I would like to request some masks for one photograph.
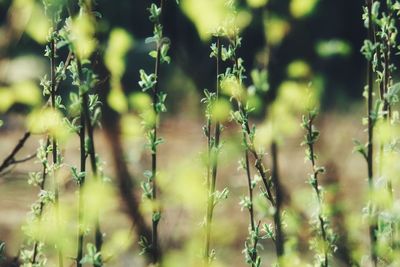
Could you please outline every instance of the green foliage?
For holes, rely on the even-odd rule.
[[[88,0],[81,0],[67,8],[64,1],[43,0],[46,24],[41,25],[50,29],[43,56],[49,61],[50,71],[39,80],[46,103],[29,117],[29,130],[41,138],[35,158],[41,169],[30,172],[27,182],[37,193],[37,199],[31,206],[27,221],[23,228],[26,239],[20,253],[21,266],[34,267],[53,265],[58,256],[60,267],[74,249],[76,265],[103,266],[114,258],[109,245],[103,249],[99,218],[98,197],[106,199],[112,190],[103,192],[94,181],[99,180],[100,186],[107,181],[103,164],[95,150],[94,132],[101,124],[102,104],[94,89],[109,78],[110,92],[107,98],[109,105],[123,116],[121,122],[123,127],[131,127],[139,137],[137,143],[146,147],[146,156],[150,157],[151,168],[145,168],[140,186],[142,191],[142,204],[137,213],[147,216],[139,227],[152,226],[149,236],[138,236],[141,253],[149,257],[152,264],[170,266],[193,265],[182,253],[195,254],[192,250],[204,245],[203,261],[205,266],[212,264],[220,266],[217,247],[231,241],[233,234],[228,235],[224,232],[237,231],[231,218],[222,218],[215,210],[225,200],[244,188],[227,189],[219,179],[221,165],[227,162],[223,157],[241,151],[240,168],[244,172],[247,192],[236,200],[248,219],[247,235],[242,252],[247,265],[254,267],[262,267],[263,245],[283,248],[272,266],[309,266],[297,254],[300,250],[299,237],[308,238],[314,266],[334,266],[339,255],[334,252],[342,244],[355,266],[364,266],[370,258],[375,266],[385,265],[397,266],[399,261],[399,213],[396,207],[398,178],[400,120],[398,110],[400,85],[396,80],[396,57],[399,53],[397,21],[400,15],[400,2],[393,0],[383,2],[367,0],[362,19],[370,37],[364,41],[361,51],[368,63],[368,84],[365,88],[364,96],[367,103],[367,113],[363,121],[368,137],[367,141],[355,141],[354,150],[364,158],[368,167],[369,188],[363,222],[345,214],[346,224],[356,223],[359,232],[370,230],[371,252],[367,253],[361,240],[352,241],[345,249],[334,230],[334,213],[342,210],[330,205],[336,201],[321,185],[321,179],[325,174],[325,168],[317,164],[318,158],[315,150],[321,134],[314,125],[318,114],[318,93],[310,81],[315,72],[306,61],[292,60],[285,69],[289,80],[280,84],[275,101],[269,99],[275,77],[270,77],[268,62],[290,29],[289,19],[269,12],[269,0],[247,0],[252,8],[267,7],[263,20],[267,42],[265,49],[256,55],[257,67],[249,72],[249,80],[240,53],[246,49],[241,33],[248,10],[236,1],[182,1],[183,8],[194,17],[202,16],[202,21],[194,24],[217,24],[209,34],[215,41],[210,46],[210,57],[216,64],[217,72],[215,89],[204,91],[203,103],[205,122],[203,129],[207,144],[204,155],[205,169],[205,186],[200,186],[201,171],[189,164],[186,175],[171,173],[160,175],[159,152],[164,140],[159,133],[163,113],[167,112],[167,93],[160,89],[169,88],[168,78],[164,84],[162,64],[171,64],[170,50],[175,48],[164,34],[163,6],[170,1],[150,4],[148,17],[153,26],[153,33],[145,40],[146,52],[154,63],[154,71],[139,70],[139,86],[142,91],[126,98],[122,83],[126,67],[127,54],[137,41],[123,28],[111,31],[107,48],[99,45],[94,35],[104,33],[107,23],[96,23],[102,16],[91,8],[96,4]],[[297,193],[286,199],[288,192],[280,192],[276,150],[287,135],[295,133],[298,128],[298,115],[305,112],[301,124],[305,132],[304,141],[306,161],[310,161],[311,169],[307,182],[314,192],[315,201],[305,200],[297,201]],[[205,238],[187,223],[183,231],[190,240],[166,251],[165,261],[161,259],[158,226],[162,222],[164,209],[169,212],[175,208],[170,200],[179,200],[185,194],[182,206],[189,207],[190,201],[200,205],[184,211],[185,216],[200,220],[193,210],[205,210],[202,205],[207,204],[204,225]],[[34,107],[42,103],[35,97],[18,100],[16,96],[22,87],[35,95],[35,89],[29,83],[0,87],[1,111],[7,111],[16,102]],[[345,56],[352,52],[349,45],[340,39],[317,42],[316,51],[320,57]],[[295,20],[306,18],[318,7],[319,0],[292,0],[286,4]],[[77,205],[64,214],[60,196],[66,188],[75,185]],[[63,154],[79,135],[79,150],[81,167],[64,161]],[[110,72],[110,77],[99,77],[94,71],[98,58],[104,52],[104,64]],[[307,217],[309,204],[312,208],[310,231],[287,214],[292,212],[303,219]],[[261,113],[257,104],[265,99],[269,103],[264,124],[253,123]],[[239,136],[226,131],[234,137],[233,142],[221,134],[235,123],[240,130]],[[5,257],[5,243],[0,241],[0,261]],[[126,160],[138,159],[135,148]],[[192,161],[192,156],[183,148],[180,153]],[[90,232],[95,232],[96,245],[91,243]],[[193,7],[208,11],[193,13]],[[203,199],[195,192],[201,187]],[[180,235],[172,242],[182,242]],[[115,251],[122,246],[118,239]],[[307,212],[305,217],[300,217],[299,212]],[[78,14],[66,14],[78,9]],[[272,145],[270,156],[267,145]],[[88,159],[92,167],[86,167]],[[37,9],[32,16],[40,14]],[[93,190],[95,196],[87,194]]]
[[[146,73],[144,70],[140,70],[140,80],[139,84],[143,91],[146,91],[153,88],[157,82],[157,80],[156,75],[152,73],[148,75]]]
[[[268,72],[265,70],[256,70],[256,69],[251,71],[251,76],[252,82],[256,90],[256,91],[265,92],[269,91],[270,87],[268,81]]]
[[[80,262],[81,264],[85,264],[86,263],[91,264],[94,266],[102,266],[101,253],[99,252],[97,252],[96,247],[94,244],[88,243],[87,246],[85,255]]]
[[[138,243],[141,249],[141,253],[140,251],[139,255],[144,255],[148,253],[151,253],[151,242],[150,244],[146,237],[142,236],[141,236],[139,241]]]
[[[5,258],[5,249],[6,245],[5,247],[5,242],[1,241],[0,242],[0,262],[2,262]]]

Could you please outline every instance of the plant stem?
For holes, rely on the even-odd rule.
[[[275,209],[274,213],[275,235],[276,235],[275,239],[276,253],[278,258],[284,255],[284,236],[282,226],[281,214],[282,210],[283,196],[279,177],[278,160],[278,151],[277,144],[274,140],[271,145],[272,169],[272,181],[274,185],[275,191]]]
[[[368,133],[367,156],[368,180],[370,193],[374,192],[373,177],[373,145],[374,123],[372,118],[373,100],[373,84],[374,80],[373,69],[373,62],[371,58],[368,62],[368,97],[367,101],[368,127]],[[370,223],[369,227],[369,231],[371,246],[371,257],[374,266],[377,266],[377,259],[376,248],[377,238],[376,234],[377,228],[377,223],[375,220],[375,215]],[[366,0],[367,2],[368,16],[369,20],[368,24],[368,37],[371,42],[374,43],[375,35],[372,18],[372,7],[374,0]]]
[[[381,82],[382,91],[380,95],[381,100],[383,103],[383,116],[384,122],[390,125],[390,121],[391,117],[392,109],[391,105],[388,100],[385,96],[389,93],[389,88],[391,84],[392,78],[392,74],[390,69],[391,53],[391,43],[392,33],[387,31],[387,36],[380,41],[384,44],[384,58],[383,56],[384,64],[384,68],[383,83]],[[387,189],[390,196],[393,201],[393,194],[392,181],[388,176],[387,185]],[[385,144],[380,144],[380,161],[383,161],[383,156],[384,152]],[[393,18],[393,12],[389,10],[389,18],[387,23],[389,24]],[[380,162],[380,167],[382,167],[382,163]]]
[[[328,252],[329,240],[326,231],[326,227],[327,223],[323,216],[323,212],[322,193],[319,185],[319,181],[318,176],[321,171],[316,164],[316,156],[314,150],[314,141],[308,141],[307,143],[310,155],[309,156],[313,172],[312,175],[312,181],[311,183],[315,192],[317,196],[319,208],[318,220],[322,238],[323,242],[324,242],[323,247],[324,258],[323,267],[329,267]],[[308,126],[306,126],[307,134],[308,135],[307,140],[313,140],[314,138],[313,124],[315,117],[309,114],[308,117]]]
[[[217,175],[218,161],[218,150],[220,142],[221,127],[219,120],[215,124],[214,135],[215,136],[211,137],[211,125],[209,122],[208,125],[209,133],[210,137],[208,138],[209,148],[208,154],[209,156],[208,163],[211,168],[208,175],[212,179],[208,179],[207,185],[208,195],[207,209],[206,224],[206,236],[204,252],[204,257],[205,265],[208,266],[210,259],[211,227],[212,223],[214,206],[216,186]],[[217,35],[217,47],[216,72],[216,102],[219,98],[220,84],[220,72],[221,52],[222,50],[220,37]]]
[[[245,153],[245,163],[246,173],[248,185],[248,192],[250,201],[250,205],[249,210],[250,220],[251,230],[254,231],[255,229],[254,209],[253,200],[253,189],[251,175],[249,161],[249,157],[248,150],[246,150]]]
[[[16,163],[17,160],[15,158],[16,154],[23,148],[26,142],[29,138],[31,135],[31,133],[29,131],[24,133],[23,137],[19,140],[17,144],[11,152],[4,160],[0,166],[0,174],[8,167]]]
[[[254,144],[250,142],[248,150],[250,151],[253,156],[255,160],[255,166],[262,179],[264,186],[266,191],[264,193],[265,197],[269,200],[270,204],[274,207],[276,206],[276,203],[272,193],[272,188],[267,176],[267,171],[264,166],[262,162],[262,160],[255,149]],[[248,121],[246,121],[245,124],[245,129],[248,137],[251,133],[250,127]],[[244,110],[243,107],[242,110]]]
[[[84,188],[86,173],[79,182],[78,218],[78,246],[76,262],[77,262],[77,267],[81,267],[82,265],[81,261],[83,257],[83,249],[84,235],[83,226],[84,208],[85,210],[84,201]],[[80,137],[80,172],[85,174],[86,170],[86,161],[85,140],[86,118],[85,106],[83,97],[85,94],[80,92],[81,101],[80,126],[79,139]],[[79,60],[77,60],[78,70],[79,74],[82,74],[81,68],[81,64]],[[81,82],[83,77],[80,76]]]
[[[244,140],[246,144],[247,155],[247,159],[249,151],[252,154],[255,160],[255,166],[263,182],[266,191],[263,194],[275,210],[274,217],[274,224],[276,236],[273,240],[275,242],[277,258],[281,257],[284,253],[284,238],[281,219],[281,209],[283,198],[278,174],[277,153],[277,148],[275,143],[272,144],[273,154],[273,167],[272,184],[267,177],[267,171],[264,166],[261,157],[256,150],[252,136],[252,131],[249,122],[249,113],[246,107],[242,103],[240,98],[235,97],[237,107],[242,117],[241,125],[244,136]],[[233,60],[234,68],[236,71],[236,77],[239,83],[239,86],[242,86],[241,69],[238,56],[235,54]],[[231,42],[234,47],[239,47],[240,45],[236,43],[237,39]],[[274,185],[275,187],[275,200],[272,191]]]
[[[248,192],[250,204],[249,209],[248,207],[249,212],[250,228],[252,233],[256,233],[255,218],[254,214],[253,195],[253,188],[250,169],[249,156],[248,150],[246,148],[245,153],[245,164],[246,174],[248,185]],[[258,238],[254,241],[253,247],[253,251],[250,256],[252,261],[252,267],[256,267],[255,263],[258,257],[257,248],[257,244]],[[245,139],[247,135],[243,134],[243,138]]]
[[[42,165],[42,173],[41,182],[39,186],[40,187],[40,191],[43,191],[45,188],[46,181],[47,175],[47,165],[48,164],[44,163]],[[38,249],[40,241],[35,240],[33,247],[33,250],[31,263],[34,265],[37,263]],[[41,221],[41,219],[45,203],[42,201],[40,202],[38,220]],[[50,139],[48,136],[46,143],[46,160],[48,157],[47,149],[50,144]]]
[[[81,171],[86,169],[86,152],[83,153],[84,155],[85,162],[82,162],[82,143],[84,149],[85,139],[85,128],[87,129],[87,133],[89,142],[88,153],[90,160],[91,167],[93,174],[94,179],[97,181],[98,179],[98,169],[96,156],[96,152],[94,144],[94,125],[92,125],[91,115],[89,108],[89,97],[88,92],[84,92],[81,96],[82,101],[81,122],[80,143],[81,141]],[[97,252],[101,252],[103,241],[103,235],[101,231],[99,220],[98,210],[96,206],[95,217],[95,246]],[[72,59],[70,58],[75,57],[78,69],[78,74],[82,82],[83,78],[82,64],[79,58],[70,51],[67,59]],[[83,237],[79,236],[79,240],[80,246],[78,244],[78,255],[83,256],[82,248],[83,246]],[[79,206],[83,208],[84,204],[81,199],[81,188],[84,184],[84,179],[80,185],[80,189]],[[86,12],[90,12],[91,8],[91,4],[90,2],[85,6],[87,7],[81,6]],[[68,1],[67,5],[67,9],[70,16],[72,16],[72,12]],[[102,260],[101,263],[99,266],[102,266]],[[81,218],[83,218],[83,214]]]
[[[154,125],[152,130],[153,132],[153,145],[157,142],[158,137],[157,132],[159,116],[158,110],[156,106],[158,101],[159,85],[159,78],[161,59],[161,51],[162,45],[160,42],[157,46],[157,52],[154,70],[156,81],[153,88],[153,108],[156,115]],[[160,248],[158,241],[158,227],[159,219],[155,220],[155,216],[159,216],[161,212],[159,208],[155,205],[153,209],[152,220],[152,237],[151,250],[153,263],[158,263],[161,255]],[[157,189],[158,191],[157,182],[157,146],[154,146],[154,150],[152,151],[151,160],[152,182],[152,196],[151,200],[152,200],[154,204],[157,200]],[[160,18],[162,17],[163,9],[163,0],[160,0]]]
[[[81,112],[81,129],[80,133],[81,151],[81,172],[86,172],[86,157],[89,156],[90,160],[91,167],[95,181],[99,180],[98,179],[98,169],[95,149],[94,142],[94,127],[92,123],[89,104],[89,97],[88,92],[82,92],[80,97],[82,101]],[[98,209],[99,208],[95,207],[95,242],[96,252],[100,254],[101,250],[103,241],[102,238],[102,233],[100,229],[100,225],[98,215]],[[79,206],[80,212],[79,219],[80,223],[83,219],[82,211],[84,210],[84,203],[82,197],[83,193],[82,192],[85,182],[85,178],[81,181],[80,186]],[[83,253],[83,234],[81,229],[80,232],[78,247],[78,258],[82,259]],[[83,81],[83,75],[82,66],[78,57],[77,59],[78,73],[81,81]],[[85,150],[86,130],[87,130],[88,140],[88,147],[86,152]],[[100,263],[92,263],[96,267],[103,265],[102,259],[100,255]]]
[[[97,181],[99,180],[98,173],[97,162],[95,149],[94,142],[94,128],[92,124],[91,117],[89,109],[89,104],[88,95],[86,92],[83,96],[83,101],[85,112],[87,131],[88,136],[89,140],[89,149],[88,153],[90,158],[91,167],[93,174],[94,179]],[[95,242],[96,250],[97,252],[101,252],[101,250],[103,242],[103,236],[100,227],[98,211],[97,207],[96,206],[95,225]]]
[[[58,228],[60,225],[59,202],[59,189],[58,180],[56,176],[56,170],[58,167],[59,162],[58,161],[58,152],[57,141],[54,135],[52,138],[52,150],[53,172],[54,188],[55,198],[55,202],[56,216]],[[51,98],[51,106],[54,112],[57,112],[56,101],[56,88],[57,84],[56,79],[56,55],[57,51],[56,42],[54,38],[52,38],[50,46],[51,46],[51,55],[50,59],[51,69]],[[63,267],[63,257],[62,248],[60,247],[56,249],[58,249],[58,253],[59,267]],[[57,28],[53,22],[53,29]]]

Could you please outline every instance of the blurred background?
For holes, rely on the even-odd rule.
[[[362,94],[366,76],[366,63],[359,51],[366,34],[361,18],[363,0],[239,0],[237,18],[243,40],[239,53],[248,72],[247,87],[255,81],[250,72],[255,69],[268,69],[268,86],[258,94],[256,109],[253,116],[254,123],[263,125],[268,114],[268,107],[279,99],[279,91],[297,84],[309,84],[317,93],[322,114],[316,123],[322,134],[317,146],[320,162],[327,167],[327,173],[323,178],[323,183],[328,189],[328,200],[336,205],[333,209],[335,229],[346,235],[354,220],[361,217],[362,194],[366,189],[366,167],[361,157],[352,153],[354,137],[364,141],[364,131],[361,121],[364,111]],[[162,189],[165,193],[161,201],[167,203],[161,223],[162,246],[171,253],[170,259],[179,258],[179,253],[189,253],[196,259],[196,253],[189,250],[197,242],[188,242],[199,230],[204,210],[200,207],[194,209],[190,198],[199,194],[191,189],[202,185],[201,152],[205,150],[206,140],[202,132],[204,121],[203,108],[200,102],[205,88],[215,90],[215,61],[209,56],[213,29],[227,13],[223,0],[180,0],[180,4],[167,0],[165,6],[163,21],[165,34],[171,41],[171,64],[162,65],[160,79],[161,89],[168,94],[167,102],[168,112],[162,119],[160,132],[166,141],[160,148],[160,168]],[[96,148],[105,165],[105,171],[110,179],[114,197],[101,220],[109,241],[119,230],[133,237],[130,244],[119,251],[122,255],[111,259],[110,266],[134,266],[127,263],[133,259],[141,263],[129,214],[123,206],[118,189],[121,173],[118,163],[123,162],[128,171],[123,178],[132,181],[132,196],[141,199],[139,184],[149,163],[149,156],[138,130],[131,126],[137,121],[131,111],[135,101],[135,93],[139,92],[139,70],[144,69],[149,72],[154,68],[154,61],[147,55],[152,48],[144,41],[153,31],[147,10],[151,1],[141,0],[96,0],[95,10],[101,14],[96,27],[96,37],[99,42],[93,65],[100,81],[96,89],[103,103],[102,127],[96,131]],[[49,63],[43,55],[47,36],[46,19],[39,0],[0,0],[0,118],[3,124],[0,129],[0,161],[7,156],[27,129],[26,117],[45,102],[39,84],[41,77],[49,73]],[[228,266],[246,266],[241,253],[247,232],[247,213],[240,210],[239,201],[246,191],[245,173],[236,170],[241,153],[239,128],[232,122],[227,122],[224,133],[225,147],[221,155],[221,170],[218,182],[218,188],[229,187],[231,195],[216,211],[215,243],[217,258]],[[27,172],[41,168],[33,159],[10,169],[0,177],[0,239],[6,241],[8,257],[16,256],[24,238],[22,230],[28,211],[38,192],[27,184]],[[286,205],[305,217],[299,217],[299,225],[308,223],[314,205],[307,200],[312,190],[306,183],[310,166],[304,162],[304,148],[300,146],[303,134],[300,127],[301,113],[295,113],[290,119],[294,124],[281,136],[279,162],[282,181],[290,197]],[[118,90],[109,85],[112,72],[103,61],[115,32],[123,33],[127,47],[123,60],[125,70]],[[65,145],[64,151],[66,166],[78,165],[78,137],[72,137]],[[74,203],[74,187],[67,170],[63,175],[63,202]],[[344,265],[350,254],[351,240],[341,240],[336,266]],[[21,158],[35,153],[41,135],[33,135],[19,153]],[[354,229],[348,239],[367,241],[361,229]],[[301,241],[306,233],[293,230],[300,237],[300,250],[308,258],[307,243]],[[273,256],[272,245],[266,240],[263,256],[267,261]],[[68,80],[62,84],[61,94],[68,100],[70,86]],[[259,204],[259,218],[265,218],[265,204]],[[346,222],[342,216],[350,210],[354,216]],[[172,187],[174,183],[185,189],[186,193]],[[283,123],[289,123],[287,116],[282,115]],[[120,147],[115,147],[117,139],[121,141]],[[305,99],[293,97],[294,102]],[[67,56],[61,52],[60,58]]]

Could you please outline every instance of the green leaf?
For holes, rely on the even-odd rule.
[[[142,68],[140,71],[140,79],[139,84],[143,91],[146,91],[152,88],[156,85],[157,81],[157,79],[156,75],[152,73],[152,74],[147,75],[145,71]]]
[[[156,52],[158,51],[154,50],[150,52],[149,55],[153,58],[157,58],[158,53]]]
[[[75,167],[71,167],[72,177],[74,181],[78,184],[82,184],[83,181],[86,175],[86,172],[78,172],[77,168]]]
[[[144,171],[143,175],[150,181],[153,179],[153,175],[152,171],[148,170]]]
[[[256,70],[256,69],[252,71],[250,75],[252,79],[253,83],[254,86],[257,91],[266,92],[268,91],[270,87],[268,81],[268,72],[265,70]]]
[[[1,241],[0,242],[0,261],[4,260],[5,258],[5,242]]]
[[[170,48],[169,39],[166,40],[168,40],[166,44],[165,42],[161,47],[160,54],[161,58],[160,59],[163,64],[165,62],[169,64],[171,62],[171,58],[168,56],[168,52]],[[164,39],[166,39],[165,37]]]
[[[145,181],[147,182],[141,182],[141,187],[143,191],[143,193],[142,197],[146,199],[152,199],[152,195],[153,189],[150,183],[150,182]]]
[[[149,242],[146,237],[142,236],[141,235],[138,243],[141,248],[141,252],[138,254],[141,255],[145,254],[151,250],[151,244]]]
[[[167,95],[166,93],[162,92],[161,92],[157,94],[157,96],[158,100],[155,106],[157,113],[162,113],[167,111],[167,109],[165,103]]]
[[[159,212],[154,212],[152,216],[152,220],[153,222],[158,223],[160,221],[161,217],[161,213]]]
[[[156,22],[158,21],[161,14],[161,7],[159,8],[156,4],[152,3],[149,9],[150,14],[149,18],[151,20],[149,21]]]
[[[97,250],[94,244],[90,243],[87,244],[87,249],[86,254],[82,259],[80,262],[81,264],[85,264],[85,263],[94,265],[95,266],[102,266],[101,252],[97,252]]]
[[[400,91],[400,83],[396,83],[389,88],[388,92],[384,96],[387,101],[391,104],[395,104],[395,103],[399,102],[399,97],[398,95]]]
[[[367,158],[367,146],[363,144],[359,141],[358,140],[354,140],[353,142],[355,146],[354,147],[353,151],[356,152],[360,153],[367,161],[368,156]]]
[[[212,43],[210,47],[211,49],[210,58],[214,57],[215,58],[219,57],[218,56],[218,49],[216,43]]]

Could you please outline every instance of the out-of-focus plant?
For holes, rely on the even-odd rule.
[[[314,122],[318,113],[316,109],[308,111],[308,114],[303,116],[301,125],[306,132],[304,141],[301,145],[306,146],[306,159],[310,161],[312,168],[312,172],[308,181],[314,190],[317,198],[318,206],[317,211],[312,219],[312,226],[315,233],[314,237],[310,242],[311,247],[315,250],[315,266],[321,266],[325,267],[332,266],[331,257],[336,248],[335,245],[335,235],[330,227],[330,223],[327,212],[326,204],[324,200],[324,192],[323,188],[320,184],[319,175],[325,173],[325,168],[317,165],[316,160],[317,160],[317,156],[315,152],[315,144],[319,137],[320,133],[315,127]]]
[[[124,29],[119,28],[113,29],[110,35],[106,52],[105,53],[104,60],[107,67],[111,74],[111,86],[112,88],[108,96],[108,104],[115,110],[121,113],[128,111],[128,104],[123,91],[122,87],[121,80],[125,71],[125,58],[128,51],[133,47],[134,43],[133,38]]]
[[[193,22],[197,29],[201,39],[205,41],[210,40],[213,36],[213,31],[220,26],[222,22],[231,16],[230,10],[226,8],[227,0],[205,0],[201,1],[191,0],[183,0],[181,6],[182,6],[182,10]],[[244,9],[238,10],[238,15],[239,19],[237,21],[241,28],[243,28],[250,24],[251,20],[251,13]]]
[[[312,14],[319,2],[319,0],[291,0],[289,8],[292,15],[294,17],[297,19],[302,19],[300,18],[306,17]]]

